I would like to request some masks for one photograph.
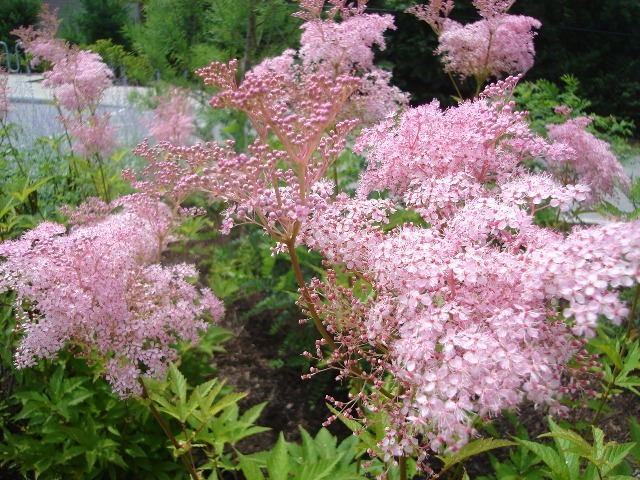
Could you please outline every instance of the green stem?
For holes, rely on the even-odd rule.
[[[447,72],[450,79],[456,91],[460,102],[461,102],[464,100],[461,92],[451,72]]]
[[[299,261],[295,249],[294,240],[290,240],[286,244],[292,263],[293,270],[303,294],[304,299],[311,317],[315,325],[322,337],[330,347],[334,350],[338,348],[334,340],[324,326],[314,306],[300,267]]]
[[[178,452],[181,447],[179,443],[158,411],[149,396],[146,387],[142,378],[138,378],[138,381],[142,387],[142,393],[141,398],[150,400],[149,407],[152,413],[171,442]],[[199,480],[199,476],[193,463],[190,463],[184,454],[179,454],[179,456],[191,476],[195,480]]]
[[[407,459],[404,455],[400,457],[399,464],[399,468],[400,480],[407,480]]]
[[[627,329],[624,336],[622,346],[620,353],[620,357],[625,357],[627,348],[626,345],[631,336],[633,329],[633,324],[637,309],[637,306],[640,300],[640,283],[636,287],[635,293],[630,312],[628,322]],[[594,426],[598,420],[601,413],[616,383],[617,379],[621,372],[621,368],[615,367],[613,371],[613,377],[607,386],[592,420],[590,425]]]
[[[110,194],[107,186],[104,172],[103,161],[101,155],[97,154],[96,153],[96,158],[98,163],[100,175],[104,193],[104,199],[106,203],[110,203]]]

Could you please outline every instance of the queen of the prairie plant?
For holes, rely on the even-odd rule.
[[[448,18],[455,2],[438,0],[428,4],[413,7],[407,10],[428,23],[439,37],[439,45],[436,51],[441,57],[446,72],[464,77],[474,77],[478,85],[478,91],[489,77],[499,77],[505,74],[514,75],[524,73],[532,67],[535,53],[533,41],[535,34],[533,29],[538,29],[541,25],[539,21],[531,17],[506,14],[515,0],[485,0],[472,2],[483,19],[464,25]]]
[[[60,112],[60,118],[70,138],[73,150],[76,154],[87,158],[97,155],[109,155],[115,143],[115,129],[109,125],[109,115],[97,112],[105,90],[111,86],[113,73],[97,54],[71,46],[65,41],[54,37],[61,21],[56,18],[56,12],[50,12],[46,7],[39,18],[39,28],[22,27],[12,32],[20,39],[26,52],[33,56],[32,64],[47,60],[52,68],[44,73],[43,86],[50,88]]]
[[[574,154],[569,147],[550,143],[533,133],[509,100],[516,78],[488,87],[481,97],[442,112],[436,104],[407,110],[397,118],[364,131],[358,143],[370,162],[355,199],[341,197],[305,224],[301,239],[306,245],[321,252],[331,263],[345,266],[367,285],[364,296],[338,284],[336,274],[312,282],[310,298],[334,340],[334,349],[324,361],[339,370],[339,378],[355,377],[374,386],[352,397],[353,404],[338,404],[349,416],[359,412],[383,412],[388,421],[387,435],[380,445],[388,458],[409,455],[425,458],[428,450],[458,449],[472,438],[474,418],[488,419],[526,399],[565,414],[561,398],[591,389],[585,381],[568,376],[570,362],[582,347],[581,338],[593,336],[600,316],[620,325],[630,313],[615,291],[619,287],[640,282],[640,222],[611,224],[597,228],[577,230],[567,236],[534,224],[534,213],[551,206],[565,210],[588,197],[588,185],[562,185],[547,174],[532,174],[523,167],[523,161],[538,158],[558,158]],[[429,226],[403,225],[387,231],[382,227],[395,198],[396,206],[417,210]],[[392,196],[386,201],[366,199],[371,190],[388,190]]]
[[[0,255],[5,259],[0,265],[0,290],[12,289],[17,293],[18,329],[24,336],[16,354],[17,368],[32,366],[38,359],[55,357],[58,351],[70,345],[104,368],[105,375],[115,392],[122,397],[140,393],[139,377],[162,378],[169,362],[176,359],[174,344],[179,340],[197,342],[201,331],[206,328],[206,321],[201,318],[205,313],[217,320],[223,315],[222,303],[207,289],[198,290],[188,279],[197,276],[194,266],[184,264],[165,266],[160,265],[158,255],[167,241],[166,228],[171,208],[149,198],[147,202],[125,197],[117,203],[125,209],[119,213],[109,213],[115,206],[93,200],[72,215],[75,225],[68,233],[63,225],[44,222],[18,239],[0,244]]]
[[[573,150],[572,154],[562,158],[548,160],[547,165],[555,177],[565,184],[580,183],[590,186],[591,191],[590,199],[586,206],[592,206],[602,201],[606,197],[615,195],[615,187],[617,186],[626,191],[630,188],[630,181],[616,157],[611,151],[610,145],[586,130],[592,119],[585,117],[570,118],[565,123],[547,125],[549,139],[560,142],[568,146]]]

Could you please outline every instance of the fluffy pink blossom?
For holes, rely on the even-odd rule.
[[[72,148],[76,154],[89,158],[96,155],[109,155],[115,143],[114,128],[108,125],[109,115],[98,114],[98,107],[107,88],[111,87],[113,74],[98,54],[72,47],[63,40],[54,38],[60,22],[56,17],[55,12],[51,13],[45,8],[39,18],[41,28],[23,27],[12,32],[21,40],[26,51],[34,56],[33,62],[44,60],[51,64],[51,69],[43,74],[44,78],[43,86],[50,88],[60,113],[59,119],[63,123],[72,142]]]
[[[446,28],[439,38],[439,46],[436,51],[441,56],[445,67],[445,71],[458,74],[463,77],[473,77],[484,80],[488,77],[499,77],[504,74],[526,73],[533,65],[535,52],[533,41],[535,35],[534,28],[540,28],[540,22],[533,18],[524,16],[504,14],[485,19],[462,26],[456,22],[449,22]]]
[[[389,29],[395,29],[392,15],[361,14],[352,16],[341,21],[315,19],[302,25],[303,33],[301,39],[301,46],[299,54],[304,63],[315,64],[328,63],[330,67],[345,74],[352,68],[359,70],[369,70],[374,68],[373,60],[374,54],[372,47],[376,44],[381,50],[385,48],[384,32]]]
[[[113,149],[115,143],[115,138],[116,128],[109,124],[110,115],[87,114],[89,115],[75,115],[60,117],[72,140],[72,148],[74,153],[80,157],[89,158],[99,155],[109,155]]]
[[[57,102],[64,108],[70,111],[82,112],[86,109],[95,109],[107,88],[111,87],[113,74],[98,54],[76,48],[72,48],[67,51],[65,56],[53,62],[51,70],[43,74],[44,78],[43,86],[51,88]]]
[[[198,342],[198,332],[206,328],[206,321],[199,319],[206,312],[216,319],[221,318],[223,307],[219,300],[207,289],[199,291],[186,279],[196,277],[195,267],[187,265],[162,266],[157,263],[159,249],[155,214],[127,208],[125,200],[125,209],[122,213],[107,214],[108,206],[92,205],[87,211],[102,211],[100,215],[75,215],[75,221],[86,220],[67,233],[64,226],[45,222],[18,239],[0,244],[0,255],[5,259],[0,265],[0,290],[16,290],[20,321],[19,330],[25,336],[16,354],[16,365],[21,368],[33,365],[40,358],[53,358],[58,350],[71,343],[94,361],[103,362],[107,379],[116,393],[123,397],[140,393],[139,376],[161,378],[166,370],[168,362],[177,359],[172,345],[179,340]]]
[[[437,35],[440,35],[444,30],[446,21],[454,5],[454,0],[431,0],[428,4],[416,5],[406,10],[406,12],[414,15],[429,24]]]
[[[611,151],[609,144],[603,140],[597,138],[585,128],[593,121],[585,116],[567,120],[566,123],[547,125],[549,139],[567,144],[573,151],[573,155],[557,159],[549,159],[547,163],[552,173],[564,184],[575,183],[582,183],[588,185],[591,189],[590,205],[596,204],[608,196],[614,195],[616,185],[626,191],[630,188],[630,181],[616,157]]]
[[[561,158],[569,152],[568,148],[559,143],[552,145],[531,131],[526,120],[526,113],[515,111],[510,95],[518,79],[513,77],[487,88],[480,98],[443,111],[437,102],[408,110],[398,117],[380,122],[377,126],[363,131],[355,146],[356,151],[365,152],[368,158],[368,166],[359,183],[358,195],[364,196],[373,190],[388,190],[399,195],[429,222],[438,224],[454,213],[460,202],[467,201],[479,195],[485,182],[502,180],[509,177],[520,164],[533,158]]]
[[[385,48],[384,31],[395,28],[391,15],[363,14],[366,2],[358,2],[357,7],[347,7],[344,1],[335,1],[328,20],[321,19],[321,8],[313,2],[301,5],[304,15],[299,15],[307,21],[302,25],[301,47],[299,51],[287,50],[280,56],[273,59],[268,59],[253,69],[253,73],[261,75],[269,71],[280,76],[291,84],[285,88],[291,91],[304,91],[305,78],[317,74],[336,79],[342,76],[354,76],[362,79],[359,87],[351,94],[348,102],[339,116],[339,120],[358,118],[365,123],[374,123],[408,102],[408,97],[397,88],[391,85],[391,74],[374,66],[374,45],[382,50]],[[339,12],[343,20],[338,22],[335,18]]]
[[[50,11],[49,5],[43,4],[41,13],[38,18],[38,29],[32,26],[16,28],[11,33],[19,38],[24,49],[33,56],[31,63],[33,67],[43,60],[54,63],[64,58],[68,52],[69,46],[64,40],[55,38],[56,33],[62,20],[57,17],[57,9]]]
[[[153,100],[157,102],[153,117],[148,123],[149,133],[155,138],[157,142],[168,142],[177,146],[185,146],[189,144],[189,140],[195,131],[195,117],[189,95],[189,90],[176,87],[171,87],[167,93],[153,97]]]
[[[483,19],[464,25],[448,18],[453,6],[453,1],[434,0],[425,5],[415,6],[406,10],[429,24],[439,37],[439,45],[436,52],[440,55],[446,71],[465,77],[474,77],[478,83],[478,89],[488,77],[499,77],[505,74],[512,74],[524,73],[532,67],[535,53],[533,41],[535,34],[534,29],[539,29],[541,25],[539,21],[531,17],[506,14],[515,0],[477,0],[472,2]]]
[[[314,306],[338,347],[324,360],[339,371],[338,378],[355,377],[368,380],[375,393],[360,392],[348,403],[335,403],[349,415],[359,400],[371,412],[383,413],[389,420],[387,434],[379,445],[387,459],[401,455],[417,455],[424,460],[428,450],[459,450],[475,433],[471,425],[477,416],[488,419],[526,399],[566,414],[561,398],[584,387],[571,375],[571,363],[583,344],[575,337],[592,336],[599,316],[604,315],[617,325],[626,319],[629,311],[617,296],[616,288],[640,282],[640,221],[581,230],[566,235],[535,225],[534,212],[546,208],[570,209],[575,202],[584,201],[590,189],[584,185],[563,185],[549,175],[534,174],[523,169],[522,160],[572,154],[566,146],[550,144],[531,132],[522,113],[515,112],[509,99],[516,78],[487,87],[482,97],[442,112],[435,104],[410,110],[363,133],[358,145],[365,151],[369,165],[356,199],[340,198],[306,223],[300,239],[334,264],[343,265],[354,274],[353,283],[363,282],[364,296],[339,285],[334,271],[310,284]],[[393,196],[423,214],[430,224],[427,228],[407,223],[390,230],[383,228],[396,203],[365,198],[373,190],[390,190]],[[388,386],[390,373],[398,394],[389,400],[380,391]],[[310,356],[323,357],[320,348]]]

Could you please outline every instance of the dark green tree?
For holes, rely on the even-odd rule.
[[[41,0],[2,0],[0,3],[0,41],[4,41],[12,49],[17,38],[9,33],[18,27],[32,25],[36,23],[38,15],[41,9],[42,4]]]
[[[249,66],[268,55],[278,54],[284,49],[295,44],[300,22],[290,16],[297,8],[283,0],[148,0],[143,8],[144,22],[128,29],[136,52],[146,57],[165,80],[185,79],[194,81],[193,71],[214,61],[226,61],[232,58],[243,58],[242,64]]]
[[[130,2],[123,0],[81,0],[81,8],[63,12],[61,14],[69,20],[63,24],[61,35],[72,43],[86,45],[94,43],[98,40],[110,40],[115,44],[122,45],[126,48],[130,48],[130,43],[125,34],[125,27],[132,22],[130,11]]]

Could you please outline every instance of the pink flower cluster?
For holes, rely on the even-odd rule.
[[[75,225],[69,233],[63,225],[45,222],[18,239],[0,244],[0,255],[5,259],[0,265],[0,290],[16,290],[20,324],[18,328],[25,336],[16,354],[16,364],[19,369],[34,365],[38,358],[54,358],[57,351],[69,344],[76,347],[92,361],[102,363],[114,391],[122,397],[140,393],[140,386],[137,381],[140,376],[162,378],[169,362],[176,359],[176,353],[172,346],[178,341],[198,342],[198,332],[206,328],[206,321],[197,319],[206,313],[216,320],[223,315],[222,303],[207,289],[198,290],[187,280],[197,276],[196,268],[185,264],[166,266],[158,264],[158,253],[166,243],[166,237],[157,236],[171,210],[157,202],[148,209],[141,209],[139,201],[125,197],[117,203],[124,209],[118,213],[110,213],[118,204],[108,205],[94,199],[72,215]]]
[[[337,378],[354,377],[368,380],[375,393],[362,392],[352,398],[353,404],[337,404],[351,416],[350,406],[362,401],[362,411],[383,412],[388,420],[387,436],[379,446],[387,457],[416,454],[423,460],[429,450],[457,450],[475,434],[471,424],[476,416],[488,419],[526,399],[563,414],[567,409],[558,402],[565,395],[583,390],[585,385],[568,375],[570,362],[583,346],[575,337],[593,336],[599,315],[619,325],[629,313],[618,297],[615,288],[640,282],[640,221],[576,231],[567,236],[535,225],[534,212],[552,206],[567,210],[573,202],[586,200],[589,188],[581,185],[562,185],[550,176],[528,173],[521,165],[525,159],[570,157],[572,150],[558,143],[550,144],[530,131],[522,113],[514,111],[509,100],[516,78],[488,87],[482,97],[442,112],[435,104],[410,110],[363,133],[358,143],[370,162],[356,199],[340,198],[306,223],[301,239],[308,246],[321,252],[331,263],[344,265],[364,287],[364,295],[339,285],[332,271],[325,281],[315,280],[310,285],[313,304],[338,346],[325,361],[340,372]],[[403,205],[419,211],[429,223],[428,227],[406,224],[385,232],[388,212]],[[387,190],[404,201],[400,204],[365,198],[371,190]],[[392,398],[384,397],[383,390],[399,392]]]
[[[157,102],[153,117],[148,123],[149,133],[155,138],[157,142],[168,142],[177,146],[184,146],[189,145],[191,137],[195,131],[195,117],[189,95],[189,90],[176,87],[170,87],[169,91],[164,94],[156,96],[151,99]]]
[[[391,73],[375,66],[373,47],[377,46],[382,51],[385,47],[384,31],[395,28],[392,15],[364,14],[366,1],[359,1],[356,6],[347,6],[345,0],[333,0],[328,19],[321,19],[322,9],[321,2],[303,2],[298,16],[306,20],[302,26],[301,49],[297,52],[288,49],[279,57],[268,59],[253,70],[256,71],[270,70],[285,76],[293,84],[288,88],[297,89],[304,85],[295,85],[301,77],[319,73],[333,79],[342,76],[357,76],[360,80],[358,87],[350,96],[349,101],[338,118],[343,119],[357,118],[366,123],[374,123],[408,102],[408,97],[397,88],[391,85]],[[343,18],[339,23],[335,18],[339,15]]]
[[[60,22],[56,17],[56,12],[51,13],[46,6],[39,18],[41,28],[23,27],[11,32],[21,40],[25,51],[34,56],[32,63],[37,63],[44,60],[51,64],[51,70],[44,73],[43,86],[50,88],[58,106],[67,111],[60,110],[60,119],[73,141],[73,149],[76,154],[87,158],[97,155],[108,155],[115,144],[115,129],[109,123],[109,115],[98,113],[97,109],[104,93],[110,87],[113,74],[98,54],[72,47],[65,41],[54,38]]]
[[[429,24],[439,36],[439,46],[436,52],[440,55],[445,66],[445,71],[458,74],[462,77],[474,77],[481,84],[489,77],[499,77],[503,74],[511,74],[524,73],[532,67],[535,53],[533,39],[536,34],[532,31],[541,27],[539,20],[526,16],[510,15],[506,13],[513,3],[513,0],[485,0],[473,2],[482,17],[479,21],[464,25],[447,18],[453,7],[453,2],[438,0],[426,5],[412,7],[408,11]]]
[[[337,122],[337,117],[359,83],[358,79],[344,74],[335,78],[321,73],[306,75],[294,89],[285,76],[271,70],[249,71],[241,85],[236,84],[236,62],[232,61],[227,65],[216,63],[197,72],[203,77],[206,84],[216,86],[220,91],[209,103],[215,108],[232,108],[245,111],[259,135],[247,154],[237,155],[232,152],[232,143],[224,147],[212,144],[192,147],[189,154],[192,158],[207,158],[210,165],[202,172],[205,189],[217,198],[232,202],[226,213],[225,231],[232,226],[234,217],[239,221],[261,224],[273,238],[284,243],[294,239],[299,229],[299,223],[330,194],[332,188],[321,181],[328,169],[345,147],[345,138],[357,123],[353,120]],[[268,132],[273,132],[282,145],[281,151],[268,147]],[[169,148],[170,156],[175,154]]]
[[[549,144],[529,129],[525,112],[514,111],[515,104],[510,100],[511,92],[517,82],[517,76],[487,88],[480,98],[443,111],[436,102],[408,110],[397,118],[385,120],[374,127],[363,131],[356,143],[354,150],[367,153],[368,166],[359,183],[358,196],[365,196],[371,191],[388,189],[402,198],[405,203],[413,208],[427,221],[434,225],[446,222],[457,210],[461,202],[467,202],[483,193],[485,185],[489,182],[506,183],[524,161],[536,158],[558,159],[565,158],[571,150],[561,143]],[[551,189],[561,202],[563,210],[568,210],[571,202],[571,189]]]
[[[611,151],[609,144],[603,140],[597,138],[585,128],[593,121],[586,117],[578,117],[567,120],[566,123],[547,125],[548,136],[550,140],[561,142],[573,149],[573,154],[563,158],[548,159],[547,164],[551,171],[563,184],[580,183],[587,185],[591,188],[591,196],[588,205],[594,205],[609,197],[614,196],[616,186],[627,192],[630,188],[630,181],[616,157]]]

